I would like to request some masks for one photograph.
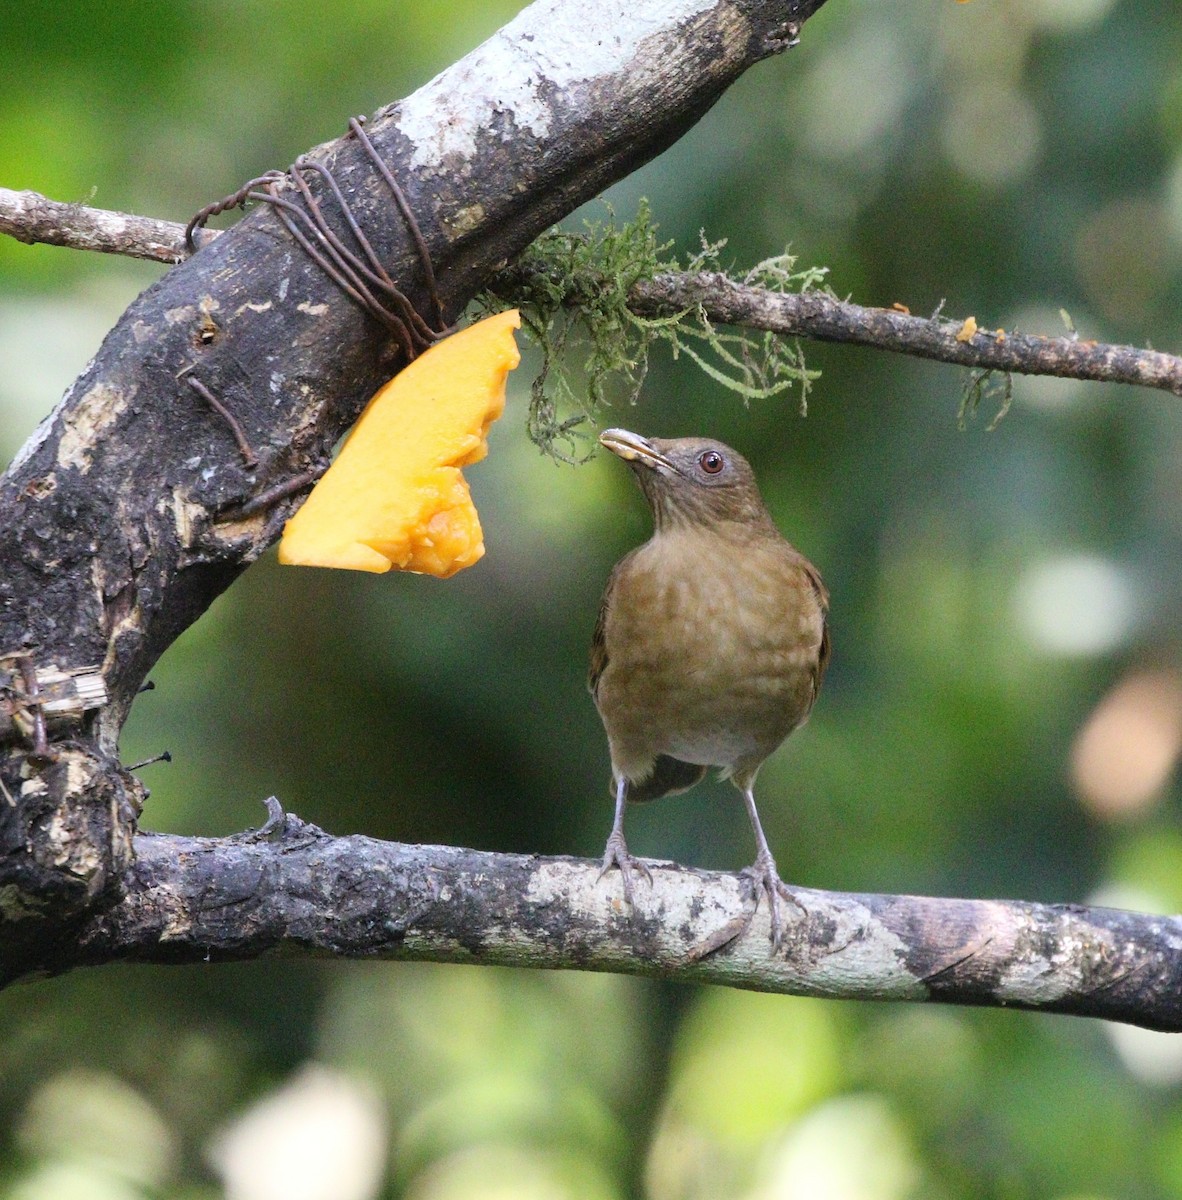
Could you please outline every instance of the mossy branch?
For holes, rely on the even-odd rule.
[[[970,334],[968,321],[911,315],[904,307],[865,307],[837,297],[821,286],[821,270],[795,272],[790,257],[770,259],[739,280],[713,268],[717,259],[692,258],[687,271],[662,258],[669,248],[657,243],[646,218],[652,244],[637,235],[642,222],[607,233],[608,245],[631,268],[613,272],[596,262],[586,234],[546,233],[540,262],[534,246],[497,276],[483,303],[492,310],[515,302],[527,311],[530,329],[545,347],[544,311],[554,314],[551,344],[559,337],[558,315],[594,303],[602,309],[595,322],[602,343],[591,341],[579,366],[583,378],[568,377],[572,395],[565,404],[554,388],[529,417],[534,440],[565,445],[571,458],[582,443],[577,425],[611,386],[634,399],[647,367],[647,352],[658,335],[688,354],[692,328],[710,347],[727,346],[715,329],[719,324],[760,333],[746,335],[753,350],[733,355],[743,364],[768,363],[767,355],[784,354],[785,365],[768,367],[763,377],[789,386],[799,382],[803,399],[816,375],[806,372],[796,338],[846,343],[969,367],[959,418],[966,420],[1001,376],[999,418],[1013,395],[1013,375],[1030,374],[1144,386],[1182,397],[1182,357],[1145,348],[1107,344],[1081,338],[1073,328],[1059,338],[980,328]],[[0,190],[0,231],[28,243],[42,242],[175,264],[186,258],[182,224],[55,202],[35,193]],[[643,356],[614,335],[613,324],[642,341]],[[718,367],[729,385],[751,383]],[[205,239],[214,240],[221,231],[206,229]],[[765,395],[757,372],[755,390]]]
[[[588,222],[582,234],[553,229],[534,242],[514,264],[498,274],[477,303],[489,312],[516,305],[543,354],[543,368],[534,383],[528,431],[542,449],[560,459],[575,460],[584,425],[606,404],[636,401],[654,342],[667,342],[674,359],[684,353],[714,380],[748,400],[766,398],[799,386],[801,412],[805,411],[809,389],[820,373],[808,370],[798,338],[858,344],[965,366],[970,370],[962,391],[957,420],[963,428],[984,400],[996,398],[997,409],[986,428],[994,430],[1013,404],[1015,373],[1145,385],[1182,396],[1182,358],[1160,352],[1081,339],[1067,316],[1068,336],[1053,337],[979,328],[975,318],[915,317],[903,305],[871,309],[841,299],[825,286],[826,268],[798,268],[789,253],[762,262],[740,278],[721,269],[722,242],[703,242],[701,251],[682,266],[658,238],[648,206],[642,201],[636,220],[618,226],[609,208],[606,222]],[[729,325],[735,332],[719,333],[718,325]]]

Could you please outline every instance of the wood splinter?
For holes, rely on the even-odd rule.
[[[48,736],[50,732],[77,724],[86,713],[104,707],[110,698],[99,665],[62,669],[52,663],[37,668],[29,651],[0,655],[0,743],[24,740],[32,745],[34,753],[45,754],[48,750]]]

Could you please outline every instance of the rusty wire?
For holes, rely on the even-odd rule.
[[[240,423],[228,407],[219,400],[205,384],[190,374],[196,364],[188,364],[175,378],[185,380],[227,424],[231,431],[245,465],[250,470],[258,466],[258,458],[250,444]]]
[[[349,120],[350,135],[358,141],[387,185],[415,246],[431,306],[432,323],[424,319],[384,267],[360,225],[331,170],[323,163],[301,155],[286,172],[270,171],[249,181],[234,193],[200,210],[186,226],[185,239],[191,254],[196,250],[195,233],[213,216],[252,200],[270,205],[274,213],[304,252],[357,304],[391,331],[407,359],[412,359],[448,332],[430,253],[419,226],[398,182],[364,130],[364,117]],[[327,187],[359,252],[349,248],[331,227],[304,174],[316,173]],[[299,195],[299,201],[279,195],[279,188],[285,183]]]

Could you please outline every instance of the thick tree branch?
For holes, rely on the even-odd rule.
[[[820,997],[909,1000],[1020,1008],[1107,1018],[1164,1030],[1182,1030],[1182,920],[1066,905],[794,891],[801,907],[779,956],[771,954],[765,903],[751,920],[753,893],[741,876],[653,863],[653,887],[638,886],[634,914],[624,905],[618,875],[600,879],[597,862],[498,854],[435,846],[409,846],[356,836],[336,838],[284,812],[272,799],[269,820],[259,832],[221,840],[140,834],[122,898],[80,925],[67,946],[34,945],[0,965],[0,986],[23,974],[119,960],[164,963],[224,961],[278,952],[609,971]]]
[[[640,317],[667,317],[699,305],[711,324],[729,324],[791,336],[857,345],[983,370],[1145,386],[1182,396],[1182,357],[1158,351],[1081,339],[1077,336],[1049,336],[1002,330],[967,330],[964,320],[916,316],[896,308],[867,307],[838,299],[824,292],[787,293],[738,282],[719,272],[666,272],[632,287],[628,306]],[[41,242],[175,263],[186,257],[183,224],[52,202],[34,192],[17,193],[0,189],[0,230],[26,242]],[[204,230],[200,236],[209,241],[220,231]]]
[[[402,365],[400,347],[298,246],[273,209],[263,205],[165,275],[134,302],[108,336],[91,364],[0,480],[0,655],[33,648],[36,668],[52,661],[63,672],[98,666],[111,703],[84,718],[71,746],[19,748],[0,762],[0,782],[17,801],[0,803],[0,914],[28,912],[54,893],[58,915],[114,886],[129,857],[140,786],[114,761],[118,732],[144,675],[163,651],[276,537],[299,498],[295,491],[261,512],[243,506],[288,478],[308,478],[374,391]],[[788,47],[823,0],[672,0],[655,11],[614,1],[600,15],[613,34],[588,45],[585,6],[575,0],[539,0],[478,49],[405,100],[378,113],[365,127],[425,237],[447,315],[459,313],[493,271],[559,218],[678,139],[746,68]],[[311,150],[308,159],[331,170],[377,257],[421,313],[429,311],[423,267],[407,222],[356,135]],[[307,172],[312,198],[347,241],[351,238],[326,179]],[[35,696],[20,698],[37,725]],[[282,198],[302,200],[290,182]]]

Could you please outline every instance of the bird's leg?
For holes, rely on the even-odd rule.
[[[631,855],[627,848],[623,833],[623,821],[627,798],[627,778],[620,774],[615,781],[616,789],[615,812],[612,829],[606,844],[599,880],[614,866],[618,867],[621,873],[624,895],[629,906],[633,905],[632,868],[636,868],[652,886],[652,875],[643,861]]]
[[[767,895],[769,908],[773,953],[778,951],[783,939],[783,925],[780,913],[779,898],[783,897],[803,912],[803,907],[779,877],[777,867],[761,826],[753,794],[753,783],[748,782],[741,789],[758,848],[754,864],[741,873],[753,881],[756,889],[756,911],[758,907],[758,897],[761,890]]]

